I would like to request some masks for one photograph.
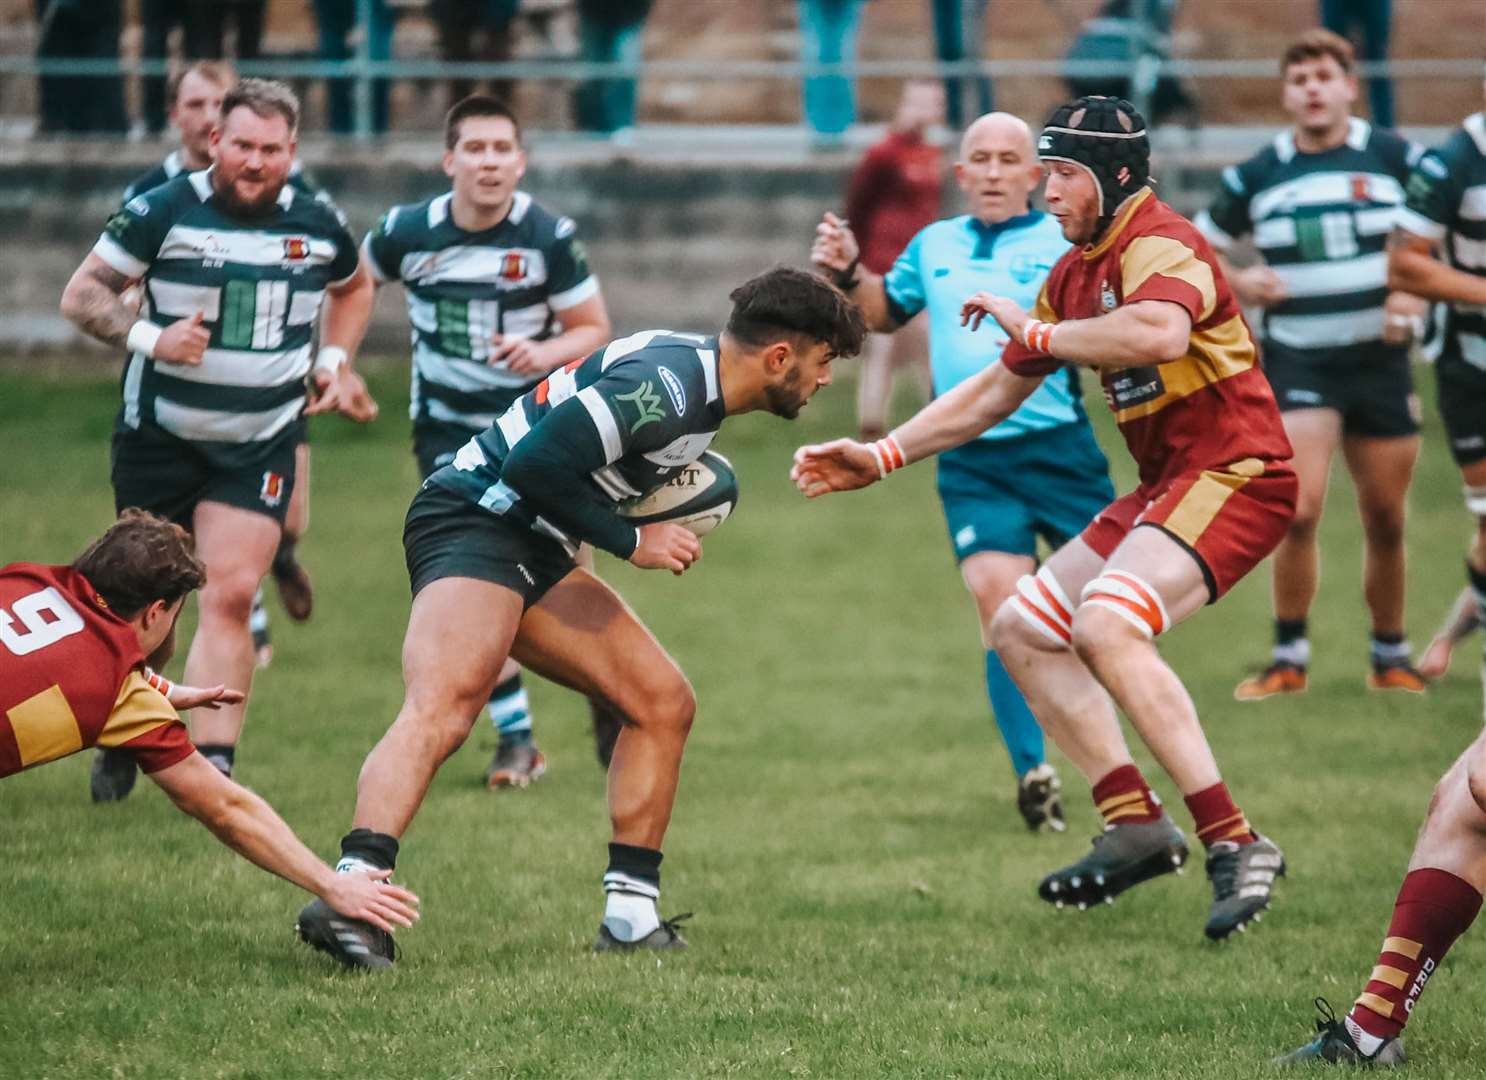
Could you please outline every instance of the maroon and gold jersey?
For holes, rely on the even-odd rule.
[[[1046,322],[1096,318],[1128,303],[1154,299],[1176,303],[1189,312],[1193,328],[1187,353],[1175,361],[1139,367],[1101,369],[1106,398],[1138,467],[1142,489],[1161,490],[1185,472],[1226,467],[1240,461],[1284,461],[1293,454],[1248,326],[1212,250],[1196,228],[1146,189],[1132,198],[1097,245],[1068,250],[1051,271],[1032,316]],[[1017,375],[1034,376],[1055,371],[1063,362],[1012,341],[1003,350],[1002,362]]]
[[[111,612],[83,575],[70,568],[19,563],[0,567],[0,777],[95,746],[130,750],[143,771],[154,772],[178,763],[195,751],[183,723],[164,697],[147,683],[135,630]]]

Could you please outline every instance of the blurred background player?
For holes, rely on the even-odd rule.
[[[1108,402],[1139,470],[1140,486],[1104,509],[1080,536],[1061,546],[996,614],[992,642],[1046,731],[1086,776],[1106,826],[1088,856],[1045,877],[1038,895],[1059,907],[1110,902],[1122,890],[1182,866],[1186,842],[1134,763],[1113,708],[1117,704],[1179,788],[1207,852],[1206,869],[1214,893],[1204,934],[1219,941],[1260,917],[1285,866],[1279,847],[1253,830],[1223,781],[1189,693],[1155,647],[1156,636],[1218,599],[1274,549],[1294,511],[1297,486],[1282,423],[1238,303],[1200,232],[1153,195],[1144,120],[1125,100],[1091,96],[1057,108],[1037,140],[1048,169],[1046,201],[1073,245],[1051,271],[1031,316],[1010,298],[977,292],[963,307],[972,330],[989,313],[1011,339],[999,358],[874,445],[841,440],[798,450],[793,475],[807,497],[865,486],[904,465],[962,444],[1014,413],[1047,376],[1069,363],[1099,368]]]
[[[61,311],[83,331],[105,343],[130,349],[110,458],[116,510],[138,505],[190,527],[211,579],[200,593],[198,626],[186,664],[186,682],[250,688],[255,659],[249,619],[253,596],[278,550],[306,414],[335,410],[362,421],[375,414],[364,385],[348,363],[367,325],[374,291],[370,277],[359,268],[356,246],[333,207],[302,195],[286,182],[294,157],[298,102],[286,86],[262,80],[243,80],[224,97],[222,122],[211,134],[211,169],[185,174],[132,199],[115,215],[64,291]],[[194,731],[203,755],[230,776],[246,706],[237,703],[196,719]],[[141,282],[144,302],[137,310],[120,297]],[[323,305],[320,353],[313,359],[311,340]],[[312,375],[316,401],[306,409],[305,378]]]
[[[717,336],[648,331],[615,341],[580,363],[554,371],[426,481],[410,506],[403,539],[414,600],[402,652],[406,697],[396,720],[369,755],[359,776],[353,829],[343,837],[340,869],[393,869],[401,842],[438,768],[465,740],[509,654],[517,655],[534,670],[612,704],[625,719],[607,776],[612,839],[604,882],[606,905],[594,951],[685,948],[674,923],[657,915],[662,844],[672,814],[683,752],[696,707],[695,695],[680,668],[615,592],[573,560],[582,541],[641,567],[683,573],[702,555],[699,538],[675,523],[636,525],[616,512],[622,501],[656,489],[702,455],[727,417],[762,410],[792,420],[831,376],[831,360],[858,352],[865,332],[860,312],[833,287],[811,273],[778,267],[737,287],[727,327]],[[336,933],[325,903],[316,900],[302,909],[297,926],[303,939],[350,967],[385,966],[392,961],[389,938],[369,926]]]
[[[941,82],[912,79],[904,84],[893,122],[886,136],[868,150],[850,178],[844,212],[857,242],[859,264],[874,275],[883,276],[919,230],[933,222],[941,211],[943,151],[927,137],[944,122],[945,92]],[[912,371],[925,399],[932,397],[925,318],[915,317],[891,334],[871,334],[861,355],[858,394],[859,434],[866,441],[886,434],[895,371],[900,368]]]
[[[205,582],[206,569],[194,556],[191,537],[179,526],[141,511],[127,510],[68,567],[15,563],[0,568],[0,779],[93,746],[110,746],[130,755],[182,811],[199,820],[227,846],[259,866],[312,893],[341,915],[368,921],[386,932],[417,920],[417,896],[384,880],[389,874],[375,871],[350,877],[336,873],[311,853],[264,800],[230,780],[198,753],[169,699],[212,708],[242,700],[243,694],[220,685],[205,689],[174,687],[149,671],[146,660],[163,667],[173,650],[176,622],[186,596]]]
[[[412,417],[415,456],[423,479],[452,460],[459,449],[491,424],[520,396],[554,370],[589,355],[607,341],[611,325],[597,278],[591,272],[573,220],[553,214],[518,188],[527,164],[516,115],[498,99],[476,94],[453,105],[446,118],[443,169],[453,182],[450,192],[422,202],[392,207],[364,241],[365,260],[375,282],[402,281],[413,328]],[[488,703],[489,716],[499,733],[499,745],[485,775],[489,787],[523,787],[543,775],[546,760],[535,744],[528,698],[517,662],[508,659]],[[618,732],[618,720],[597,702],[590,702],[602,758]]]
[[[1466,509],[1476,517],[1477,532],[1466,558],[1467,586],[1477,608],[1476,625],[1486,613],[1486,113],[1471,114],[1442,146],[1422,156],[1408,180],[1406,203],[1389,249],[1389,286],[1448,306],[1443,350],[1436,363],[1439,403],[1451,451],[1463,477]],[[1429,674],[1443,674],[1448,665],[1451,647],[1474,627],[1460,600],[1445,630],[1433,641],[1426,657]]]
[[[1291,43],[1282,56],[1282,102],[1294,125],[1249,160],[1225,170],[1218,197],[1196,223],[1217,251],[1223,268],[1243,304],[1264,308],[1262,358],[1291,443],[1300,486],[1297,512],[1273,557],[1274,649],[1270,666],[1235,689],[1239,701],[1305,690],[1311,653],[1306,619],[1317,592],[1319,575],[1318,529],[1334,454],[1340,448],[1355,485],[1363,528],[1364,594],[1371,617],[1369,689],[1423,692],[1426,683],[1412,665],[1405,635],[1406,554],[1404,532],[1408,491],[1420,444],[1418,401],[1413,391],[1409,352],[1413,321],[1423,322],[1424,305],[1412,296],[1388,292],[1386,244],[1410,169],[1423,148],[1350,115],[1358,96],[1352,46],[1330,31],[1316,28]],[[1250,236],[1264,261],[1237,271],[1224,258],[1238,241]]]
[[[1007,420],[939,456],[938,488],[950,536],[965,584],[975,599],[985,648],[985,675],[991,707],[1017,776],[1017,805],[1029,827],[1064,828],[1058,777],[1047,760],[1042,730],[991,644],[991,621],[1020,578],[1035,571],[1039,535],[1056,549],[1078,534],[1115,497],[1106,461],[1091,432],[1075,371],[1054,372]],[[1029,307],[1035,301],[1050,269],[1069,246],[1054,218],[1029,206],[1042,172],[1028,127],[1016,117],[996,112],[976,120],[963,135],[955,175],[971,213],[930,225],[914,235],[884,278],[858,265],[858,242],[832,213],[819,225],[811,259],[862,307],[870,328],[889,334],[927,310],[935,396],[942,396],[996,362],[1005,338],[988,342],[962,325],[961,308],[966,297],[979,290],[995,291]]]

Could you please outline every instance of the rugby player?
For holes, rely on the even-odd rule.
[[[374,285],[359,263],[356,245],[331,205],[303,195],[286,181],[294,157],[298,102],[280,83],[251,79],[238,83],[223,99],[221,124],[211,134],[212,167],[184,174],[131,200],[111,218],[97,244],[71,278],[62,297],[62,313],[104,344],[129,347],[121,406],[112,441],[112,478],[116,507],[140,506],[191,528],[210,577],[199,598],[199,623],[186,664],[186,682],[250,688],[255,661],[249,619],[254,593],[275,559],[296,474],[296,448],[303,438],[304,415],[338,411],[354,419],[369,420],[376,410],[349,361],[369,321]],[[246,705],[229,704],[195,721],[194,734],[205,757],[230,776]],[[137,311],[120,297],[142,281],[143,307]],[[318,360],[311,357],[311,338],[323,302]],[[306,408],[306,375],[315,400]]]
[[[1043,731],[992,646],[991,628],[996,610],[1015,590],[1018,579],[1035,571],[1039,535],[1056,549],[1078,534],[1114,497],[1106,460],[1089,427],[1075,371],[1052,373],[1009,418],[939,457],[938,488],[953,549],[979,614],[989,701],[1017,777],[1016,804],[1028,828],[1064,829],[1059,778],[1046,759]],[[995,362],[1005,338],[990,346],[961,323],[964,297],[985,289],[1031,307],[1052,265],[1069,247],[1055,219],[1029,205],[1042,173],[1028,125],[1010,114],[994,113],[980,118],[963,134],[955,174],[971,213],[930,225],[914,236],[884,277],[858,267],[856,237],[831,213],[818,227],[811,258],[862,307],[870,329],[888,334],[928,310],[934,395],[941,396]]]
[[[440,765],[465,739],[509,655],[538,673],[603,701],[625,718],[607,775],[612,838],[604,881],[605,909],[595,950],[684,948],[675,924],[657,915],[662,844],[672,810],[684,746],[695,711],[694,693],[678,666],[613,590],[573,560],[584,541],[644,568],[684,573],[702,554],[698,537],[674,523],[634,525],[615,511],[621,502],[657,488],[703,454],[726,417],[762,409],[791,419],[831,377],[831,360],[858,353],[865,331],[859,309],[829,283],[808,272],[778,267],[734,289],[732,316],[718,337],[651,330],[620,339],[548,376],[426,480],[411,505],[403,537],[414,599],[403,649],[405,704],[360,771],[353,828],[342,840],[340,869],[393,869],[400,843]],[[391,961],[390,938],[375,927],[360,924],[355,935],[335,926],[326,904],[316,900],[299,913],[301,937],[349,966],[384,966]]]
[[[1463,478],[1466,509],[1476,518],[1476,534],[1465,559],[1468,588],[1478,612],[1475,620],[1457,610],[1424,657],[1430,673],[1444,674],[1453,644],[1467,634],[1486,612],[1486,111],[1469,116],[1444,145],[1421,158],[1408,180],[1405,206],[1390,245],[1388,286],[1448,305],[1443,349],[1435,365],[1440,408],[1452,454]]]
[[[1310,29],[1287,47],[1281,61],[1283,106],[1294,124],[1248,161],[1225,170],[1217,198],[1195,223],[1219,254],[1219,262],[1242,303],[1264,309],[1262,362],[1295,453],[1294,464],[1300,485],[1297,511],[1273,560],[1275,640],[1271,662],[1262,673],[1239,683],[1234,696],[1245,701],[1305,690],[1311,650],[1306,621],[1320,577],[1317,534],[1333,457],[1340,448],[1354,482],[1363,528],[1364,594],[1371,618],[1369,689],[1423,692],[1426,682],[1412,665],[1405,637],[1405,525],[1407,495],[1420,444],[1418,400],[1413,391],[1409,354],[1412,322],[1421,324],[1425,306],[1413,296],[1387,292],[1386,244],[1410,169],[1424,148],[1350,115],[1359,95],[1352,45],[1327,29]],[[1251,237],[1263,260],[1239,271],[1224,256],[1244,237]]]
[[[386,872],[338,875],[311,853],[263,799],[224,776],[196,751],[172,702],[213,708],[242,700],[242,694],[219,685],[210,688],[174,687],[151,672],[145,658],[162,667],[173,649],[175,625],[186,595],[203,584],[207,570],[194,556],[191,538],[180,526],[131,508],[68,567],[18,563],[0,567],[0,779],[97,745],[129,753],[180,809],[199,820],[229,847],[259,866],[311,892],[341,916],[364,920],[386,933],[417,920],[417,896],[386,881]]]
[[[1045,730],[1088,779],[1106,827],[1085,858],[1044,878],[1038,892],[1048,902],[1086,907],[1180,866],[1188,854],[1185,840],[1133,762],[1113,706],[1118,704],[1181,792],[1207,851],[1206,868],[1214,894],[1204,933],[1217,941],[1246,926],[1266,908],[1285,861],[1277,845],[1254,831],[1222,780],[1190,697],[1156,649],[1154,637],[1220,597],[1277,545],[1294,513],[1297,485],[1284,430],[1247,325],[1209,246],[1193,226],[1157,199],[1149,186],[1149,148],[1144,122],[1128,101],[1087,96],[1057,109],[1039,137],[1039,153],[1049,169],[1045,199],[1073,247],[1055,265],[1030,316],[1010,298],[976,292],[963,309],[972,329],[989,313],[1011,339],[997,362],[950,391],[884,439],[868,446],[848,439],[798,450],[793,476],[808,497],[866,486],[899,467],[964,443],[1007,417],[1064,363],[1096,368],[1141,480],[1019,585],[992,621],[992,642]]]
[[[446,116],[443,168],[452,181],[451,191],[431,199],[392,207],[363,241],[364,261],[376,283],[402,281],[413,329],[412,408],[414,451],[422,478],[452,461],[457,450],[495,421],[514,401],[552,371],[591,353],[610,338],[610,322],[598,281],[590,271],[572,219],[553,214],[518,187],[527,167],[518,119],[508,107],[494,98],[475,94],[456,103]],[[544,774],[546,760],[534,741],[529,704],[518,663],[509,659],[488,703],[488,713],[499,734],[498,747],[485,775],[491,788],[524,787]],[[619,721],[600,702],[590,702],[601,761],[619,733]]]

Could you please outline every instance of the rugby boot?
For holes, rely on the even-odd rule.
[[[1263,672],[1242,681],[1234,690],[1234,698],[1239,701],[1255,701],[1281,694],[1301,693],[1307,689],[1307,672],[1305,667],[1282,661],[1276,661],[1268,666]]]
[[[515,743],[501,741],[485,773],[486,786],[492,790],[504,788],[525,788],[545,774],[545,757],[532,741]]]
[[[1080,911],[1100,902],[1112,903],[1115,896],[1136,885],[1163,874],[1180,871],[1189,854],[1183,834],[1165,813],[1156,822],[1135,824],[1127,823],[1107,826],[1104,832],[1094,839],[1091,851],[1082,860],[1046,876],[1039,885],[1038,896],[1058,907],[1076,906]]]
[[[1337,1019],[1327,999],[1317,997],[1314,1002],[1321,1017],[1316,1021],[1317,1035],[1312,1041],[1289,1053],[1273,1059],[1273,1064],[1285,1066],[1321,1063],[1365,1067],[1375,1066],[1386,1067],[1406,1064],[1407,1058],[1402,1040],[1396,1037],[1385,1039],[1373,1054],[1367,1055],[1360,1050],[1344,1022]]]
[[[1380,666],[1374,665],[1366,680],[1367,689],[1374,691],[1401,691],[1423,694],[1427,688],[1427,680],[1408,660],[1399,663]]]
[[[123,800],[130,794],[137,778],[138,770],[133,754],[120,749],[99,748],[95,753],[90,775],[90,789],[92,802],[100,803]]]
[[[299,912],[295,928],[301,940],[318,950],[326,953],[348,969],[379,970],[392,967],[396,957],[396,947],[392,935],[365,922],[340,915],[321,898],[315,898]]]
[[[1018,781],[1017,806],[1028,828],[1035,832],[1045,827],[1051,831],[1062,833],[1066,828],[1060,794],[1061,782],[1051,765],[1045,762],[1032,769]]]
[[[271,564],[271,573],[283,607],[292,621],[301,623],[310,619],[313,610],[314,594],[313,582],[305,567],[291,554],[286,556],[281,554]]]
[[[644,937],[634,941],[624,941],[615,936],[610,930],[607,919],[601,922],[593,948],[594,953],[646,950],[663,951],[688,949],[688,944],[679,932],[680,924],[691,917],[692,913],[688,912],[670,919],[663,919],[657,928]]]
[[[1257,922],[1269,905],[1275,880],[1286,873],[1285,859],[1276,844],[1261,835],[1253,842],[1241,845],[1231,841],[1217,841],[1207,851],[1206,872],[1213,888],[1214,898],[1205,927],[1205,934],[1210,940],[1221,941],[1235,931],[1243,932],[1250,922]]]

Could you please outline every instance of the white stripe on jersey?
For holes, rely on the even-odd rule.
[[[1470,220],[1486,220],[1486,185],[1478,185],[1468,188],[1463,192],[1459,209],[1460,218]]]
[[[606,370],[613,364],[624,357],[647,346],[658,336],[672,335],[671,331],[663,329],[656,329],[637,332],[626,337],[617,339],[605,346],[601,360],[601,369]],[[705,340],[697,335],[697,340]],[[691,336],[689,335],[673,335],[677,336]]]
[[[1289,297],[1300,298],[1361,292],[1386,286],[1388,253],[1379,252],[1361,257],[1323,262],[1272,265],[1271,269],[1284,281]]]
[[[324,290],[294,292],[292,297],[287,318],[288,325],[303,325],[312,323],[317,315],[324,296]]]
[[[576,376],[574,372],[565,368],[558,368],[551,373],[546,380],[548,384],[548,403],[551,408],[555,408],[575,396],[578,392]]]
[[[1202,210],[1193,220],[1194,225],[1213,247],[1219,250],[1225,250],[1230,247],[1236,242],[1234,238],[1218,226],[1207,210]],[[1256,228],[1256,245],[1258,231]]]
[[[1486,337],[1478,334],[1457,331],[1456,335],[1459,341],[1464,359],[1473,366],[1486,370]]]
[[[1452,253],[1457,264],[1463,268],[1474,271],[1486,270],[1486,240],[1473,240],[1456,233],[1451,236]]]
[[[647,460],[664,467],[669,467],[689,464],[697,460],[710,445],[716,434],[716,430],[707,432],[683,435],[660,449],[641,455]]]
[[[128,360],[123,387],[124,413],[124,422],[129,428],[136,429],[140,426],[140,391],[143,372],[148,360],[142,353],[131,353]]]
[[[703,371],[706,395],[706,402],[711,403],[718,399],[719,391],[716,353],[713,350],[697,348],[696,351]]]
[[[549,318],[549,309],[546,304],[538,304],[521,308],[507,309],[504,313],[502,325],[504,336],[508,338],[533,338],[546,329]]]
[[[1397,223],[1399,227],[1420,238],[1435,241],[1442,239],[1448,230],[1445,226],[1430,219],[1407,207],[1401,207],[1398,211]]]
[[[155,404],[155,418],[160,427],[177,436],[188,440],[219,441],[242,443],[266,440],[281,432],[299,416],[304,404],[302,400],[296,399],[272,410],[253,413],[227,412],[197,408],[178,404],[163,397],[157,397]]]
[[[206,384],[245,387],[273,387],[304,377],[311,367],[311,345],[307,343],[298,349],[275,352],[258,352],[207,348],[199,365],[178,364],[160,360],[155,361],[156,370],[177,379]]]
[[[134,257],[108,235],[102,234],[91,251],[113,269],[131,278],[141,277],[149,267],[149,264]]]
[[[264,280],[256,283],[252,348],[261,350],[276,349],[283,345],[283,328],[288,306],[289,282],[285,280]]]
[[[495,425],[501,433],[509,449],[514,448],[531,430],[529,421],[526,416],[523,401],[519,399],[498,418]]]
[[[329,264],[336,258],[337,246],[332,241],[291,231],[268,232],[259,230],[209,229],[174,224],[167,233],[153,261],[156,265],[166,259],[209,260],[248,266],[277,266],[292,267]],[[302,258],[289,259],[286,252],[286,241],[291,238],[307,241],[307,254]]]
[[[546,255],[537,248],[500,248],[482,245],[454,245],[434,250],[414,251],[404,255],[400,263],[400,276],[403,281],[422,286],[445,282],[469,282],[495,284],[503,280],[502,271],[506,256],[513,253],[525,259],[524,273],[519,280],[511,280],[512,286],[533,287],[544,285],[547,279]]]
[[[434,351],[420,341],[414,351],[415,369],[421,377],[430,383],[467,393],[476,393],[493,389],[508,389],[527,385],[529,381],[526,377],[513,375],[503,368],[494,368],[480,362],[458,358],[450,358]]]
[[[1349,171],[1310,173],[1267,189],[1255,195],[1250,204],[1250,219],[1257,222],[1276,214],[1288,214],[1298,207],[1310,205],[1347,204],[1357,201],[1353,193],[1353,178],[1364,177],[1367,183],[1367,198],[1372,201],[1400,205],[1404,200],[1404,190],[1394,177],[1384,174]]]
[[[186,284],[155,278],[148,282],[151,310],[159,314],[173,317],[190,318],[198,311],[202,312],[205,321],[215,323],[220,319],[220,287]]]
[[[1343,346],[1380,339],[1383,333],[1384,317],[1381,307],[1359,311],[1312,315],[1269,315],[1265,323],[1267,335],[1280,344],[1297,349],[1312,349],[1323,343],[1328,346]]]
[[[548,298],[547,302],[554,311],[570,309],[598,294],[599,290],[599,283],[597,277],[592,274],[570,288],[561,292],[552,294]]]
[[[632,486],[620,475],[615,466],[609,465],[592,472],[591,476],[608,497],[617,503],[629,498],[634,498],[640,496],[642,492]]]
[[[495,414],[465,413],[457,411],[435,398],[428,398],[427,403],[428,417],[434,420],[474,428],[481,429],[491,426],[498,418]],[[418,418],[415,412],[413,419]]]
[[[561,530],[540,516],[536,516],[532,524],[533,530],[558,542],[570,556],[574,555],[579,547],[578,543]]]
[[[578,392],[577,398],[584,406],[594,424],[603,444],[606,465],[611,464],[618,460],[622,453],[621,436],[615,419],[606,402],[593,385]]]

